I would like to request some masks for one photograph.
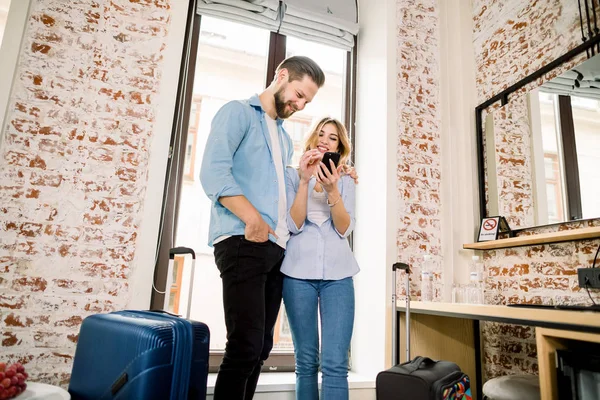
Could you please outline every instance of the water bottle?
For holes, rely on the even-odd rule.
[[[433,270],[432,259],[431,255],[423,255],[423,262],[421,270],[421,301],[433,301]]]
[[[484,304],[483,283],[483,264],[480,260],[480,256],[473,256],[470,268],[470,281],[468,291],[468,302],[472,304]]]

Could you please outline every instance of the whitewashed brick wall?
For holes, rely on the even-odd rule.
[[[473,39],[475,52],[478,101],[483,102],[582,43],[577,2],[568,0],[532,1],[508,0],[474,0],[473,5],[474,28]],[[587,293],[578,287],[576,268],[591,266],[595,250],[600,240],[582,241],[484,252],[484,258],[487,272],[486,291],[486,302],[490,304],[506,304],[511,302],[558,303],[588,303]],[[531,162],[528,142],[523,125],[527,111],[523,93],[551,79],[585,60],[587,56],[583,54],[562,65],[509,98],[509,106],[494,111],[494,119],[506,140],[496,146],[497,154],[509,155],[511,161],[500,165],[499,175],[507,177],[502,185],[502,210],[508,214],[513,226],[532,226],[532,196],[527,170]],[[483,323],[482,329],[485,363],[485,378],[514,373],[537,373],[537,365],[534,328],[491,323]],[[565,224],[531,231],[537,233],[599,225],[600,220],[590,222]],[[507,135],[516,139],[523,148],[515,152],[513,140],[508,140]],[[510,122],[505,118],[509,113],[513,116]]]
[[[25,363],[32,380],[65,385],[68,379],[80,322],[86,315],[123,308],[129,299],[128,281],[135,252],[147,177],[148,149],[154,124],[163,53],[171,17],[169,0],[35,0],[28,21],[0,149],[0,303],[1,361]]]
[[[397,7],[397,60],[398,154],[398,233],[397,237],[399,258],[413,266],[411,293],[420,297],[420,273],[423,254],[429,254],[434,257],[437,267],[435,282],[435,298],[441,297],[441,242],[442,230],[440,193],[442,176],[441,165],[441,145],[440,130],[441,122],[440,99],[440,47],[439,12],[436,0],[397,0]],[[398,281],[398,293],[405,293],[404,285]]]

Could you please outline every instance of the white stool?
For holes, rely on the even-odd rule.
[[[541,400],[539,380],[538,376],[534,375],[508,375],[491,379],[486,382],[482,388],[484,399],[491,400]]]
[[[41,383],[33,382],[27,382],[27,389],[17,397],[20,400],[70,400],[71,396],[67,391],[59,387]]]

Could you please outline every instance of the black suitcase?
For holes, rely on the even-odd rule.
[[[393,367],[378,374],[376,378],[376,400],[399,400],[403,399],[420,400],[472,400],[469,378],[460,368],[457,364],[447,361],[436,361],[426,357],[418,356],[411,360],[410,353],[410,271],[409,265],[402,263],[394,263],[393,268],[393,283],[392,300],[394,309],[392,321],[393,330],[392,341],[392,348],[393,354],[392,361]],[[407,362],[397,365],[397,339],[396,334],[397,320],[395,308],[396,304],[396,269],[403,269],[406,274],[406,316],[407,358]]]

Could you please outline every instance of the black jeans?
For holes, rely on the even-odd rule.
[[[248,241],[242,236],[233,236],[214,245],[215,260],[222,277],[224,313],[227,332],[227,340],[224,357],[219,369],[214,391],[214,400],[252,400],[263,363],[267,358],[273,346],[273,331],[281,304],[283,276],[280,269],[284,254],[284,250],[273,242],[257,243]]]

